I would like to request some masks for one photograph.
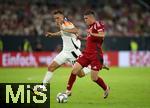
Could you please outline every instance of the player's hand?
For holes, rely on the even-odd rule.
[[[81,28],[80,30],[79,28],[77,32],[77,33],[79,37],[82,33]]]
[[[93,35],[92,31],[91,30],[87,30],[87,32],[89,35]]]
[[[102,68],[108,70],[109,70],[109,67],[108,66],[104,64]]]
[[[46,32],[45,35],[47,37],[51,37],[53,34],[50,32]]]
[[[77,33],[74,34],[78,37],[81,35],[81,30],[79,29],[77,29]]]

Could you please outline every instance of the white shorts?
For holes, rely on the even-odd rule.
[[[82,54],[81,53],[81,52],[78,48],[77,50],[69,51],[64,51],[62,50],[54,59],[54,61],[58,63],[60,65],[64,64],[65,63],[70,62],[72,66],[73,66],[76,61],[77,57]]]

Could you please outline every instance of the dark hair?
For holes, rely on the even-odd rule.
[[[84,15],[91,15],[95,16],[95,12],[92,10],[88,10],[84,12]]]
[[[63,11],[59,10],[54,10],[53,13],[53,15],[58,14],[60,14],[64,15]]]

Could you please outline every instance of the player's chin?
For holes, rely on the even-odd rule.
[[[84,22],[88,25],[91,25],[87,22]]]

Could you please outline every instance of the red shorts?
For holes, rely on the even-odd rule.
[[[89,53],[91,54],[87,53],[84,53],[84,54],[78,57],[77,62],[83,67],[88,67],[86,66],[90,65],[92,70],[98,71],[102,69],[103,63],[103,54],[96,54],[98,53],[93,54]]]

